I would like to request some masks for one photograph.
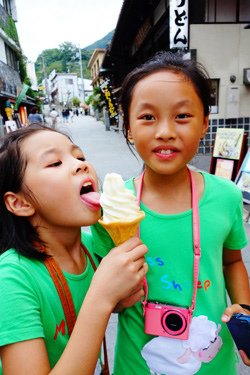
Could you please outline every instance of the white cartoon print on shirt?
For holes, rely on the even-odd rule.
[[[216,355],[219,351],[222,345],[222,341],[219,335],[218,335],[221,328],[220,324],[217,326],[214,322],[209,320],[206,316],[201,315],[192,319],[190,326],[189,339],[185,340],[174,339],[160,336],[153,339],[144,346],[141,352],[142,356],[145,360],[152,374],[181,375],[192,375],[198,372],[203,362],[210,362]]]

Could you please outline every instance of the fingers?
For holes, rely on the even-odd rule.
[[[144,244],[142,242],[138,237],[133,237],[126,241],[122,244],[113,249],[112,251],[124,252],[128,252],[132,251],[137,247]],[[144,250],[145,252],[145,249]]]
[[[240,353],[241,358],[245,365],[250,366],[250,360],[247,356],[245,352],[243,350],[239,350],[239,355]]]
[[[133,293],[133,294],[126,298],[120,301],[116,306],[114,312],[120,312],[124,309],[132,306],[136,303],[140,301],[144,295],[144,291],[141,287],[139,290]]]
[[[115,248],[114,248],[109,252],[110,256],[114,256],[117,254],[126,254],[126,258],[128,256],[130,257],[126,259],[130,259],[132,261],[136,261],[145,256],[145,255],[148,251],[148,250],[147,246],[143,244],[139,238],[135,237],[133,237],[125,242],[121,245]]]
[[[233,315],[239,313],[246,314],[246,311],[238,304],[234,304],[226,308],[221,318],[222,322],[226,323],[230,320]]]

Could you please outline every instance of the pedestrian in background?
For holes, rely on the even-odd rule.
[[[74,117],[74,113],[72,109],[70,107],[69,112],[69,116],[70,122],[73,122]]]
[[[236,375],[236,358],[233,340],[225,323],[236,313],[250,314],[250,296],[248,276],[240,251],[247,243],[242,214],[243,204],[241,191],[232,181],[204,172],[192,172],[186,165],[193,159],[200,141],[205,135],[208,128],[210,95],[209,77],[201,65],[192,60],[184,60],[181,56],[164,51],[131,72],[124,81],[121,93],[121,103],[123,114],[123,128],[128,144],[133,140],[134,146],[145,165],[143,175],[128,180],[126,185],[135,194],[145,217],[140,224],[140,237],[148,248],[147,259],[149,270],[145,285],[146,301],[125,309],[120,313],[113,374],[139,375],[158,374],[184,375],[203,374]],[[103,258],[114,245],[109,236],[100,225],[96,224],[93,229],[95,253]],[[250,359],[240,350],[241,359],[250,367]],[[227,307],[226,291],[230,297],[232,305]]]
[[[36,123],[20,130],[10,133],[1,139],[0,150],[0,203],[1,209],[0,224],[0,350],[2,365],[0,361],[0,374],[56,374],[93,375],[101,345],[109,317],[120,299],[130,295],[134,290],[140,288],[147,269],[144,258],[147,248],[135,237],[110,253],[94,273],[95,266],[98,262],[92,251],[92,239],[89,233],[81,232],[81,228],[95,223],[100,216],[98,181],[94,168],[86,161],[83,153],[67,136],[53,129]],[[65,313],[57,291],[56,281],[62,285],[62,298],[66,304]],[[54,269],[56,280],[51,275]]]
[[[42,117],[38,112],[38,107],[34,106],[33,108],[32,106],[31,112],[28,116],[29,125],[30,124],[34,122],[42,123],[44,122]]]
[[[56,108],[53,108],[50,113],[51,123],[53,129],[55,129],[57,122],[58,112],[54,109]]]
[[[68,116],[67,109],[65,108],[63,108],[62,113],[63,123],[67,123],[68,121]]]

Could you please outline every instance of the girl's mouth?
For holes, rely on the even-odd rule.
[[[158,158],[165,160],[171,160],[177,155],[178,151],[176,148],[172,147],[158,147],[154,149],[154,152]]]
[[[100,208],[100,194],[94,190],[93,184],[91,181],[87,181],[83,183],[83,184],[80,191],[80,198],[82,202],[92,210],[99,210]]]
[[[81,195],[88,194],[86,193],[94,192],[94,188],[93,187],[92,182],[88,181],[84,183],[81,189],[80,194]]]

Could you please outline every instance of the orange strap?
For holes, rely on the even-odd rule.
[[[54,283],[61,301],[62,306],[63,308],[69,335],[72,333],[75,323],[77,317],[76,316],[74,305],[71,293],[66,280],[60,268],[57,263],[53,258],[54,257],[50,257],[46,259],[45,258],[44,263]],[[103,342],[104,362],[105,363],[101,364],[102,368],[101,375],[110,375],[109,370],[107,348],[106,339],[104,335]],[[93,268],[95,272],[97,268],[94,262],[92,257],[87,249],[82,244],[81,246],[85,253],[88,257]]]
[[[76,319],[76,315],[73,302],[71,293],[66,280],[60,268],[54,259],[51,257],[45,260],[44,262],[53,280],[59,296],[61,301],[64,312],[69,335],[72,333]]]

